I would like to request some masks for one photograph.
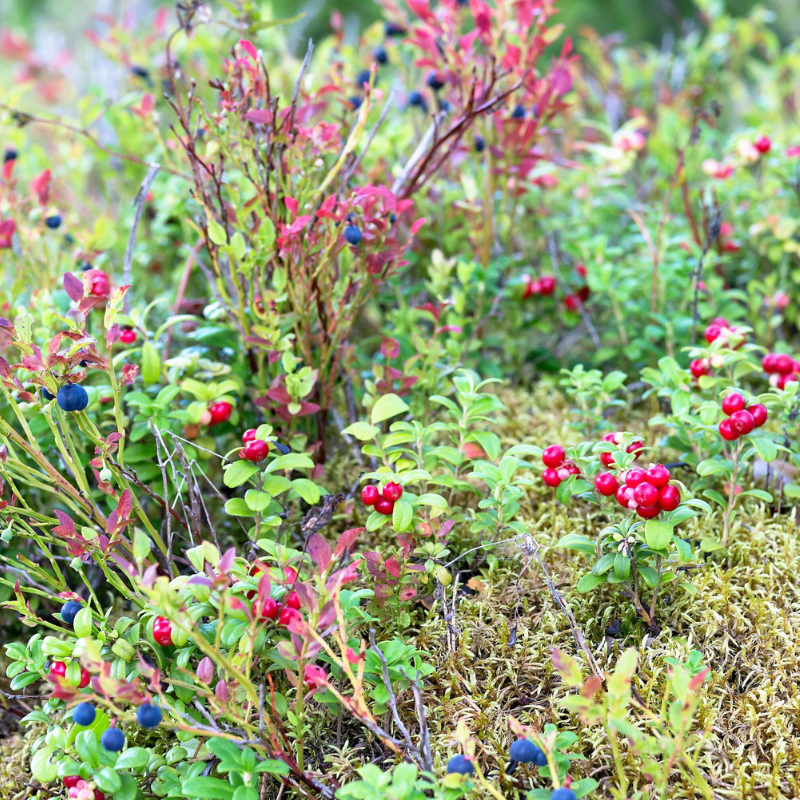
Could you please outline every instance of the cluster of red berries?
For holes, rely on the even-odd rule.
[[[647,469],[633,468],[620,475],[621,484],[612,473],[601,473],[595,479],[595,488],[603,496],[615,495],[617,502],[624,508],[635,510],[638,515],[646,519],[655,518],[661,511],[673,511],[680,503],[680,494],[678,489],[670,483],[670,471],[664,466],[656,463]]]
[[[733,441],[752,432],[754,428],[762,426],[768,420],[768,413],[764,404],[756,403],[747,406],[744,397],[738,393],[731,393],[723,398],[721,405],[722,411],[728,417],[720,422],[718,428],[720,434],[726,441]]]
[[[374,507],[375,511],[386,516],[392,516],[395,502],[399,500],[403,493],[403,489],[401,485],[395,482],[389,482],[384,486],[382,491],[375,485],[368,485],[363,488],[360,495],[362,501],[365,505]]]
[[[580,471],[576,465],[571,461],[566,459],[566,454],[564,449],[561,445],[553,444],[544,449],[542,456],[542,460],[546,468],[542,473],[542,477],[545,484],[553,488],[557,488],[563,480],[566,480],[572,474],[579,475]]]
[[[269,451],[269,444],[265,441],[256,438],[256,429],[248,429],[242,436],[242,441],[245,446],[239,452],[239,457],[255,463],[259,462],[265,459]]]
[[[582,305],[586,303],[591,293],[590,287],[584,284],[574,293],[566,295],[563,300],[564,305],[567,310],[573,312],[578,311]],[[576,267],[576,273],[582,278],[586,278],[587,274],[587,270],[584,264],[578,264]]]
[[[618,445],[622,442],[623,433],[618,431],[618,432],[603,434],[602,441],[614,443]],[[626,453],[635,453],[637,458],[643,449],[643,442],[639,439],[632,442],[626,449]],[[609,467],[614,463],[614,451],[605,451],[600,454],[600,458],[601,462],[604,466]]]
[[[800,381],[800,361],[794,359],[787,354],[769,353],[762,358],[762,369],[770,376],[769,381],[771,385],[781,390],[784,389],[787,383]]]
[[[68,797],[87,797],[86,791],[91,791],[89,788],[89,783],[77,775],[63,777],[63,785],[68,791]],[[95,789],[93,793],[94,800],[105,800],[105,794]]]
[[[204,414],[200,423],[212,426],[228,421],[231,417],[233,408],[231,404],[225,401],[220,401],[211,405]]]
[[[731,334],[736,334],[738,330],[737,326],[732,326],[726,318],[716,316],[706,328],[704,334],[706,340],[709,344],[717,340],[724,345],[731,346],[730,342]],[[738,349],[744,342],[744,337],[740,335],[733,338],[738,338],[738,340],[732,349]]]
[[[253,606],[253,615],[263,621],[277,619],[279,627],[287,627],[292,620],[300,615],[301,601],[298,593],[293,590],[287,593],[281,602],[270,596],[266,597],[261,603],[257,598]],[[290,587],[296,582],[298,576],[297,571],[292,567],[288,566],[283,569],[285,586]],[[255,576],[266,571],[260,563],[254,563],[248,574]],[[257,593],[252,591],[247,593],[248,599],[253,599]]]
[[[51,663],[49,673],[47,677],[51,683],[55,683],[55,677],[65,678],[67,665],[64,661],[55,661]],[[89,673],[85,668],[81,667],[80,670],[80,678],[78,686],[79,690],[89,685],[90,677]]]
[[[554,293],[556,286],[555,278],[551,275],[543,275],[537,279],[533,279],[527,275],[523,279],[525,288],[523,294],[523,299],[527,299],[532,296],[548,296]]]

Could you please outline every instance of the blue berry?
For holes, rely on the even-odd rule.
[[[79,602],[71,600],[63,605],[60,612],[62,620],[68,625],[72,625],[77,614],[81,610],[82,606]]]
[[[355,79],[355,85],[360,88],[362,88],[364,84],[370,84],[371,75],[370,70],[361,70],[357,75]],[[377,85],[378,81],[377,74],[375,78],[374,84]]]
[[[137,722],[144,728],[154,728],[158,726],[162,719],[162,713],[159,707],[151,703],[147,703],[139,707],[137,714]]]
[[[45,400],[46,401],[50,401],[54,399],[55,399],[55,395],[51,394],[45,387],[42,387],[41,390],[42,395]]]
[[[376,61],[380,64],[387,64],[389,59],[388,58],[388,53],[384,47],[377,47],[374,52],[373,55]]]
[[[426,82],[429,87],[435,91],[439,91],[446,84],[441,74],[435,71],[433,71],[428,74]]]
[[[60,227],[62,222],[62,217],[58,214],[54,214],[49,216],[45,219],[45,223],[48,228],[52,229],[56,229]]]
[[[354,225],[348,225],[344,231],[344,238],[351,246],[358,246],[362,239],[362,234],[359,228]]]
[[[543,755],[542,750],[529,739],[519,739],[511,744],[509,751],[509,756],[511,760],[521,763],[528,763],[535,762],[538,755]]]
[[[363,103],[363,99],[360,95],[355,95],[350,97],[348,101],[353,111],[354,110],[358,110],[362,105]]]
[[[18,156],[17,150],[13,148],[6,148],[4,156],[4,163],[16,160]]]
[[[474,136],[474,148],[477,153],[480,153],[484,151],[486,144],[485,139],[479,135]]]
[[[519,104],[513,109],[511,114],[511,118],[516,119],[521,119],[525,117],[525,110],[523,105]]]
[[[106,751],[117,752],[123,749],[125,742],[125,737],[122,731],[117,728],[109,728],[101,735],[101,745]]]
[[[406,33],[406,29],[401,25],[397,23],[391,22],[385,22],[385,35],[388,37],[400,36]]]
[[[57,402],[60,408],[65,411],[80,411],[85,409],[88,405],[88,395],[85,389],[81,386],[77,384],[66,384],[60,388],[57,394]]]
[[[551,800],[577,800],[576,794],[570,789],[563,787],[554,790],[551,794]]]
[[[448,761],[447,768],[447,773],[451,774],[455,773],[463,775],[472,775],[474,772],[474,766],[464,755],[455,755]]]
[[[409,106],[415,106],[425,108],[426,104],[422,93],[416,90],[414,90],[409,93],[408,98],[408,102]]]
[[[86,727],[91,725],[95,721],[96,713],[94,706],[88,702],[84,702],[75,706],[73,710],[73,722],[80,726]]]

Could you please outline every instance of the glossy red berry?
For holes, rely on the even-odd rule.
[[[658,500],[658,489],[647,481],[644,481],[635,487],[633,496],[638,506],[650,507],[655,505]]]
[[[296,591],[292,591],[285,599],[285,605],[296,610],[300,610],[301,606],[301,601],[299,595]]]
[[[769,137],[763,135],[756,138],[754,142],[755,147],[760,153],[764,154],[770,151],[771,147],[771,141]]]
[[[172,625],[169,620],[162,616],[158,616],[154,619],[153,628],[153,637],[157,644],[167,647],[173,645],[172,636]]]
[[[263,440],[254,439],[246,444],[243,450],[244,458],[249,461],[254,462],[259,462],[263,460],[267,457],[269,450],[269,445]]]
[[[242,436],[242,440],[243,444],[247,444],[252,441],[256,439],[256,435],[257,431],[256,429],[247,429]]]
[[[633,496],[634,490],[632,487],[622,484],[617,491],[615,497],[620,506],[627,509],[631,507],[631,503],[636,504]]]
[[[776,387],[780,390],[785,389],[786,385],[791,382],[798,382],[798,374],[790,374],[788,375],[780,375],[776,384]]]
[[[740,393],[731,393],[724,397],[721,405],[723,413],[729,416],[745,408],[745,399]]]
[[[602,496],[610,496],[616,494],[619,487],[616,477],[611,473],[606,472],[598,474],[595,479],[595,488]]]
[[[544,469],[542,473],[542,478],[545,484],[550,487],[555,488],[559,486],[561,482],[561,480],[556,469],[547,467],[549,468]]]
[[[638,515],[643,518],[647,519],[651,519],[657,516],[662,510],[657,506],[659,505],[647,506],[638,505],[635,510]]]
[[[564,463],[566,456],[564,448],[562,446],[554,444],[549,446],[543,451],[542,460],[545,466],[556,469]]]
[[[99,297],[108,297],[111,291],[111,287],[109,278],[107,274],[101,270],[91,269],[86,271],[85,275],[91,280],[91,286],[90,291],[91,295]]]
[[[565,308],[569,311],[573,312],[578,311],[581,305],[580,299],[577,294],[569,294],[564,297],[563,301]]]
[[[263,602],[256,601],[253,607],[253,614],[262,620],[275,619],[279,614],[279,604],[273,597],[266,597]]]
[[[690,373],[696,378],[709,374],[710,368],[709,360],[699,358],[691,361],[690,366]]]
[[[529,298],[535,294],[534,281],[528,280],[523,283],[524,287],[522,297],[523,301],[524,300]]]
[[[772,353],[768,353],[763,357],[762,362],[762,368],[766,373],[771,374],[777,372],[775,362],[778,354]]]
[[[80,682],[79,680],[78,688],[82,689],[89,685],[90,679],[90,674],[85,668],[81,668],[80,673]]]
[[[669,484],[659,489],[658,505],[661,510],[666,511],[671,511],[677,508],[680,503],[680,493],[677,487]]]
[[[63,783],[66,789],[70,789],[76,786],[83,779],[78,775],[71,775],[63,778]]]
[[[570,462],[564,465],[567,470],[568,475],[580,475],[580,469],[574,463]]]
[[[625,483],[634,488],[646,480],[646,474],[644,470],[639,468],[630,469],[625,476]]]
[[[708,343],[712,343],[714,341],[719,337],[721,330],[721,326],[713,323],[706,327],[704,334],[705,338]]]
[[[366,485],[361,492],[361,499],[364,504],[368,506],[374,506],[381,496],[377,486],[373,485]]]
[[[50,667],[50,671],[49,676],[54,677],[64,677],[66,672],[66,663],[59,661],[53,661]]]
[[[385,516],[389,516],[393,514],[394,503],[384,497],[380,497],[374,504],[375,511]]]
[[[794,366],[793,359],[788,354],[782,353],[780,354],[773,354],[773,371],[783,375],[792,373]]]
[[[642,452],[643,444],[641,440],[637,440],[632,443],[628,447],[626,453],[634,453],[638,454]]]
[[[614,451],[609,451],[600,453],[600,461],[604,466],[609,467],[614,463]]]
[[[293,608],[286,606],[284,606],[280,612],[278,624],[282,627],[287,627],[293,619],[298,619],[302,616],[299,611]]]
[[[132,344],[136,341],[137,337],[136,332],[132,329],[125,329],[120,332],[120,341],[124,344],[128,345]]]
[[[753,416],[748,410],[741,410],[732,414],[729,421],[732,430],[739,436],[749,434],[755,427],[755,421]]]
[[[731,423],[729,418],[725,418],[719,423],[718,428],[720,434],[726,441],[732,441],[739,437],[737,434],[732,428]]]
[[[670,473],[668,469],[662,465],[657,464],[650,467],[646,470],[646,478],[648,482],[657,488],[660,488],[668,484],[670,479]]]
[[[760,403],[755,403],[749,406],[745,409],[753,416],[755,427],[760,427],[765,424],[768,418],[768,412],[765,406]]]
[[[541,295],[552,295],[555,290],[556,286],[555,278],[551,275],[544,275],[539,279],[541,290]]]
[[[225,401],[220,401],[215,403],[208,409],[211,416],[211,426],[225,422],[230,419],[232,412],[232,405]]]
[[[286,582],[290,584],[294,583],[297,580],[298,574],[297,570],[290,566],[284,567],[284,574]]]
[[[616,442],[616,438],[617,434],[616,432],[610,432],[602,435],[602,441],[609,442]]]
[[[402,486],[395,482],[388,482],[383,489],[383,497],[387,500],[393,503],[400,499],[403,493],[403,489]]]

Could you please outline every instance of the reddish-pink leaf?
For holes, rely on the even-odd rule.
[[[307,549],[310,556],[321,572],[325,572],[331,564],[332,558],[332,553],[329,543],[318,533],[314,533],[308,542]]]
[[[70,299],[77,303],[82,299],[84,292],[83,282],[70,272],[64,274],[63,279],[63,287]]]
[[[358,527],[360,528],[349,529],[342,534],[336,544],[334,552],[334,557],[338,559],[343,555],[345,551],[351,547],[358,537],[366,528],[364,527]]]
[[[250,41],[245,39],[240,39],[239,44],[255,62],[258,60],[258,55],[257,51],[255,47]]]

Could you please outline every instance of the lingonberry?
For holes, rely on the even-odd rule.
[[[288,607],[296,610],[300,610],[301,606],[301,601],[299,595],[296,591],[292,591],[284,600],[284,605]]]
[[[228,421],[231,417],[233,408],[231,404],[225,401],[220,401],[213,404],[209,409],[211,417],[210,425],[216,425]]]
[[[636,440],[630,444],[627,448],[626,453],[636,453],[637,455],[641,453],[643,448],[643,442],[640,440]]]
[[[555,444],[546,447],[542,454],[542,460],[546,467],[550,467],[555,469],[559,467],[564,463],[566,456],[565,450],[562,446]]]
[[[691,361],[690,366],[690,373],[696,378],[709,374],[710,368],[709,360],[698,358]]]
[[[630,508],[632,502],[636,505],[633,496],[634,489],[626,484],[622,484],[618,489],[615,496],[616,501],[624,508]]]
[[[458,754],[449,759],[446,770],[448,774],[472,775],[474,772],[474,767],[471,761],[465,757],[466,756]]]
[[[550,487],[555,488],[559,486],[561,482],[557,469],[547,467],[549,468],[544,469],[542,473],[542,478],[545,484]]]
[[[242,441],[244,445],[256,439],[257,429],[247,429],[242,436]]]
[[[771,141],[769,137],[763,135],[756,138],[754,142],[754,146],[760,153],[764,154],[770,151],[771,147]]]
[[[291,584],[295,582],[298,577],[298,573],[296,569],[290,566],[286,566],[283,571],[284,571],[285,581]]]
[[[776,372],[775,365],[775,361],[778,354],[772,353],[767,353],[762,359],[762,368],[766,373],[770,374]]]
[[[91,281],[90,288],[90,292],[93,296],[102,297],[108,297],[111,291],[111,287],[109,278],[107,274],[101,270],[91,268],[84,273]]]
[[[162,719],[162,714],[161,710],[158,706],[151,703],[145,703],[138,708],[137,713],[137,721],[141,727],[148,729],[156,728],[160,723]]]
[[[670,484],[668,484],[659,490],[658,507],[664,511],[671,511],[677,508],[680,503],[680,493],[677,487]]]
[[[120,332],[120,341],[124,344],[128,345],[132,344],[136,341],[137,337],[136,333],[133,329],[127,328]]]
[[[394,507],[394,503],[383,497],[380,497],[374,504],[375,511],[385,516],[389,516],[392,515]]]
[[[788,375],[780,375],[776,383],[776,387],[780,390],[785,389],[786,384],[792,382],[796,382],[800,379],[797,374],[790,374]]]
[[[79,602],[71,600],[62,606],[60,613],[63,621],[68,625],[72,625],[77,614],[81,610],[82,606]]]
[[[648,482],[657,488],[660,488],[668,484],[670,479],[670,473],[668,469],[662,465],[656,464],[649,467],[646,471],[646,478]]]
[[[726,441],[732,441],[738,438],[738,434],[732,429],[731,423],[729,418],[725,418],[719,423],[718,428],[720,434]]]
[[[249,461],[254,462],[259,462],[263,460],[268,456],[269,446],[264,440],[255,439],[248,442],[243,449],[244,458]]]
[[[100,742],[102,747],[106,750],[112,752],[117,752],[123,749],[125,742],[125,737],[122,731],[117,728],[109,728],[103,732]]]
[[[364,504],[368,506],[374,506],[381,496],[378,488],[374,485],[366,485],[361,492],[361,499]]]
[[[580,475],[580,469],[575,464],[571,462],[567,462],[565,465],[568,475]]]
[[[278,624],[282,627],[287,627],[293,620],[302,618],[300,612],[296,609],[284,606],[280,612]]]
[[[92,703],[88,702],[84,702],[75,706],[73,710],[73,722],[79,726],[88,727],[94,722],[96,715],[96,711]]]
[[[633,495],[638,507],[652,507],[658,502],[658,489],[647,481],[643,481],[635,487]]]
[[[650,506],[646,506],[638,505],[635,510],[638,515],[643,518],[647,519],[651,519],[657,516],[662,510],[656,505]]]
[[[704,334],[705,338],[708,343],[712,343],[714,341],[719,337],[721,330],[721,326],[713,323],[706,327]]]
[[[792,373],[794,366],[794,361],[788,354],[782,353],[780,354],[774,354],[773,367],[774,372],[785,375]]]
[[[600,454],[600,461],[604,466],[609,467],[614,463],[614,451],[605,451]]]
[[[745,408],[745,398],[740,394],[735,392],[725,396],[722,401],[721,407],[723,412],[728,416]]]
[[[154,619],[153,628],[153,637],[157,644],[165,647],[173,645],[172,636],[172,625],[169,620],[162,616],[158,616]]]
[[[534,286],[535,282],[531,280],[528,275],[523,281],[523,291],[522,298],[523,300],[527,299],[536,294]]]
[[[277,601],[268,595],[262,602],[256,602],[253,607],[253,614],[261,620],[274,619],[279,615],[280,607]]]
[[[731,429],[739,436],[749,434],[755,427],[755,421],[753,416],[748,410],[741,410],[733,413],[729,418]]]
[[[355,247],[359,245],[362,239],[362,234],[360,229],[354,225],[349,225],[345,227],[344,233],[344,237],[347,243]]]
[[[58,390],[57,397],[57,404],[62,410],[70,412],[75,412],[84,410],[88,405],[88,393],[81,385],[70,383],[63,386]]]
[[[611,473],[605,472],[597,475],[595,479],[595,488],[602,496],[610,496],[616,494],[619,487],[619,484],[615,476]]]
[[[81,667],[80,672],[80,676],[78,686],[79,690],[85,688],[89,685],[90,679],[90,674],[85,668]]]
[[[755,427],[760,427],[765,424],[768,418],[768,412],[765,406],[760,403],[755,403],[748,406],[746,410],[753,416]]]
[[[395,482],[389,482],[384,486],[382,494],[385,499],[393,503],[399,500],[403,493],[403,489],[401,485]]]
[[[69,776],[65,776],[62,781],[66,789],[70,789],[75,787],[79,782],[83,780],[79,775],[71,775]]]
[[[646,480],[646,474],[644,470],[640,468],[633,468],[626,473],[625,478],[625,483],[634,488]]]
[[[569,311],[573,312],[578,311],[581,305],[580,299],[577,294],[569,294],[564,297],[563,301],[565,308]]]

